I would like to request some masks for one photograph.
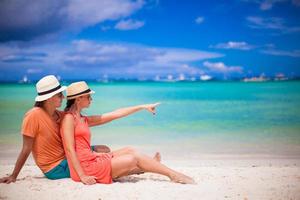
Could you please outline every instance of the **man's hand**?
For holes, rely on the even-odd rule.
[[[4,177],[0,179],[0,183],[4,183],[9,184],[9,183],[16,182],[16,178],[14,176],[10,175],[11,176]]]

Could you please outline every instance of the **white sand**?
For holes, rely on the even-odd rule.
[[[52,180],[46,179],[37,167],[30,163],[24,167],[20,174],[16,183],[10,184],[0,184],[0,199],[73,199],[160,199],[244,199],[296,199],[300,199],[300,160],[288,158],[266,158],[228,157],[224,156],[219,158],[211,157],[205,157],[201,160],[168,160],[163,163],[173,168],[193,177],[198,184],[196,185],[187,185],[177,184],[169,182],[167,178],[159,175],[147,173],[142,175],[135,175],[120,179],[118,182],[108,185],[99,184],[88,186],[75,182],[70,179]],[[13,165],[7,164],[2,160],[0,167],[0,178],[12,171]]]

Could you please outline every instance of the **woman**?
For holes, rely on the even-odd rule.
[[[84,81],[71,84],[67,89],[67,105],[65,111],[68,112],[63,119],[61,127],[61,132],[65,150],[70,169],[71,177],[74,181],[80,181],[86,184],[102,183],[107,184],[112,183],[112,180],[129,174],[133,171],[139,170],[145,172],[149,172],[161,174],[169,177],[171,181],[186,184],[193,184],[195,183],[193,179],[185,175],[171,169],[162,164],[156,160],[138,152],[131,148],[122,149],[108,153],[96,153],[91,150],[90,145],[90,131],[89,127],[106,123],[144,109],[154,114],[155,114],[155,107],[160,104],[149,104],[120,109],[100,116],[99,115],[96,124],[93,119],[81,115],[82,109],[89,107],[92,99],[90,95],[94,93]]]

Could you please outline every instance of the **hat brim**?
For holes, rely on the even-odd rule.
[[[35,101],[38,102],[44,101],[63,91],[66,90],[67,87],[66,86],[62,86],[61,88],[55,91],[48,94],[42,95],[40,95],[36,96]]]
[[[84,96],[89,94],[93,94],[96,92],[92,90],[90,92],[81,94],[79,95],[74,96],[70,97],[67,97],[67,100],[69,100],[77,98],[81,96]]]

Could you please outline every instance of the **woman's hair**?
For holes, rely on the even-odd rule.
[[[75,103],[75,99],[70,99],[72,100],[67,100],[67,103],[65,108],[64,111],[69,111],[70,107]]]
[[[34,105],[34,107],[38,107],[43,108],[44,106],[44,102],[46,101],[39,101],[41,102],[36,101]]]

